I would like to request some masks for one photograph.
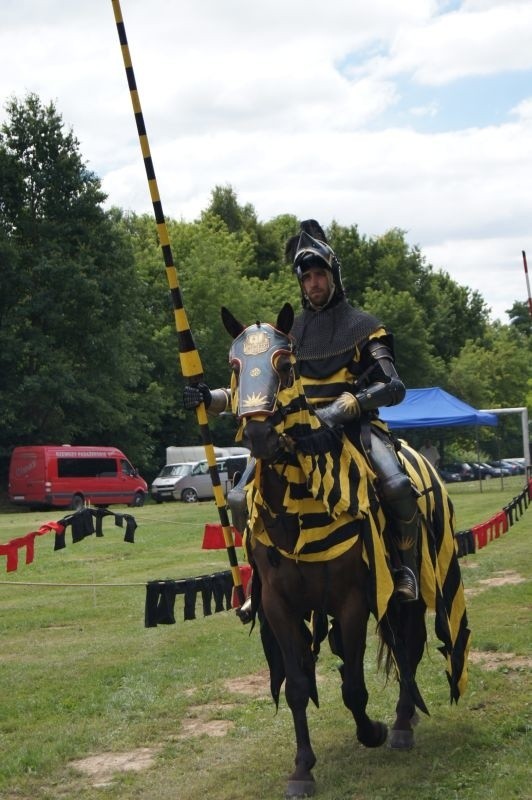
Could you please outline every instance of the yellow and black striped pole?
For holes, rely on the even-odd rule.
[[[160,198],[139,98],[119,0],[112,0],[113,8],[131,99],[153,207],[159,241],[161,245],[168,283],[173,303],[175,324],[177,329],[181,370],[184,378],[190,383],[199,383],[203,377],[203,371],[200,357],[195,345],[186,314],[179,285],[177,270],[174,264],[167,228]],[[234,542],[225,499],[216,465],[215,453],[210,433],[205,407],[203,403],[197,408],[197,417],[208,464],[230,566],[237,599],[241,605],[244,601],[244,595]]]

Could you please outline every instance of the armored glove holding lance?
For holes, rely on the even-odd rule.
[[[183,393],[183,406],[185,410],[193,410],[203,403],[210,414],[217,415],[227,410],[230,402],[230,394],[228,389],[220,389],[210,390],[208,386],[204,383],[185,386]]]

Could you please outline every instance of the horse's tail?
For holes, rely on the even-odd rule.
[[[377,669],[385,674],[387,683],[391,676],[392,677],[399,678],[397,666],[393,656],[393,651],[389,642],[388,642],[381,623],[379,623],[377,627],[378,640],[377,659]]]
[[[391,607],[389,611],[380,621],[377,629],[379,640],[377,655],[377,666],[384,672],[387,682],[391,675],[396,677],[400,684],[408,693],[415,706],[428,715],[429,713],[415,679],[415,672],[410,664],[418,662],[412,655],[417,651],[420,657],[423,649],[426,644],[426,630],[424,622],[425,604],[420,600],[414,603],[400,604]]]

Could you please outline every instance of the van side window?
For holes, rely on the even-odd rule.
[[[196,464],[196,465],[193,470],[192,474],[195,475],[204,475],[208,473],[209,469],[207,461],[203,461]]]
[[[112,458],[76,458],[66,457],[57,459],[58,477],[63,478],[102,477],[116,477],[117,473],[116,459]]]
[[[125,459],[121,459],[120,461],[122,473],[130,477],[135,477],[135,470],[129,462]]]

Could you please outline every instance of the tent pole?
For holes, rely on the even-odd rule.
[[[480,467],[480,447],[478,431],[478,425],[475,429],[476,434],[477,454],[477,461],[479,472],[479,485],[480,491],[482,494],[483,490],[482,477]]]

